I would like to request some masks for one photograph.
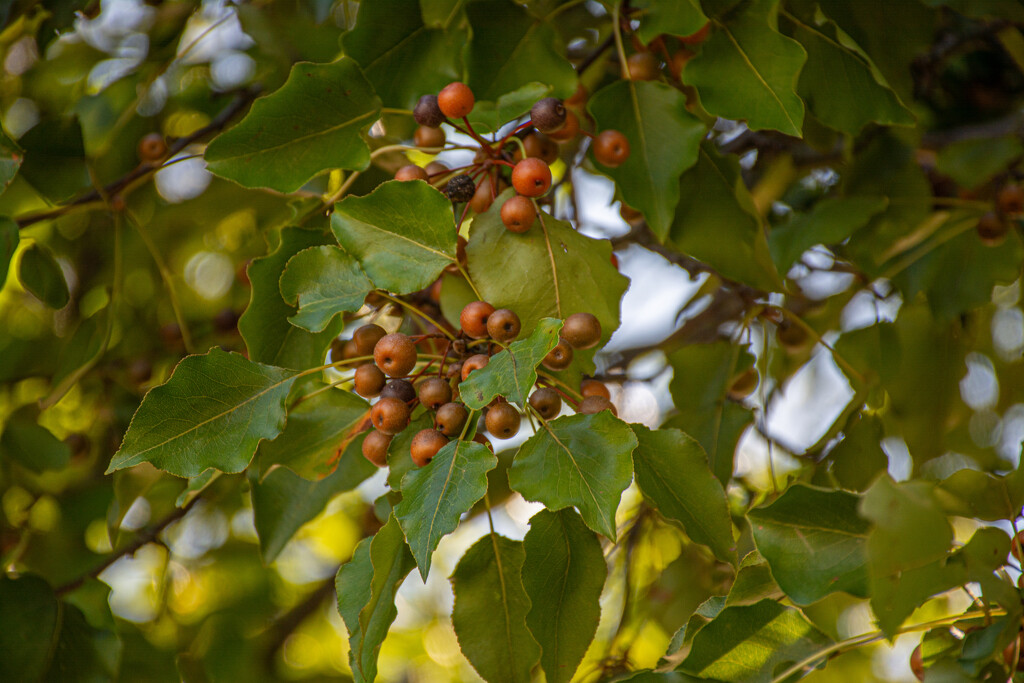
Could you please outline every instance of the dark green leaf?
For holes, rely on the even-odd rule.
[[[9,267],[12,258],[18,246],[20,239],[19,229],[17,224],[12,220],[5,216],[0,216],[0,289],[2,289],[6,281]]]
[[[525,560],[522,569],[523,586],[532,604],[526,624],[542,648],[541,663],[549,683],[567,682],[572,678],[596,631],[600,616],[599,600],[607,573],[607,568],[600,543],[572,508],[556,512],[543,510],[530,519],[530,528],[524,540]]]
[[[828,454],[834,476],[842,488],[858,491],[866,490],[878,474],[886,470],[888,465],[888,457],[882,449],[881,441],[884,437],[884,428],[880,419],[874,415],[863,415],[843,429],[844,437]]]
[[[497,396],[501,395],[525,409],[528,396],[537,379],[536,369],[543,359],[558,343],[558,334],[563,322],[552,318],[544,318],[537,324],[529,338],[510,343],[507,349],[491,357],[487,366],[474,372],[459,385],[459,395],[468,407],[475,410],[481,410]]]
[[[340,569],[336,578],[339,611],[349,631],[349,658],[354,680],[358,683],[372,683],[376,678],[379,651],[389,628],[397,615],[394,599],[400,585],[415,564],[405,543],[397,521],[392,516],[373,538],[360,543],[351,561]]]
[[[544,503],[549,509],[558,510],[571,506],[576,506],[589,527],[611,539],[615,538],[615,514],[623,490],[628,486],[632,474],[630,455],[637,446],[637,439],[628,425],[606,411],[593,415],[580,414],[562,417],[546,423],[521,446],[509,471],[509,485],[527,499]]]
[[[394,513],[405,535],[422,577],[426,580],[431,564],[431,557],[442,537],[455,530],[461,516],[483,497],[487,490],[487,473],[497,465],[497,459],[485,446],[471,441],[456,440],[446,444],[426,466],[410,470],[402,479],[402,501],[395,506]]]
[[[70,294],[62,270],[51,252],[45,247],[38,243],[33,243],[21,253],[19,261],[19,278],[24,288],[49,307],[55,309],[61,309],[69,302]]]
[[[35,472],[39,473],[49,470],[58,470],[67,466],[71,457],[70,447],[58,439],[47,429],[37,423],[39,410],[31,404],[22,408],[8,416],[4,422],[0,439],[0,454],[5,458],[13,460]]]
[[[787,667],[832,644],[830,639],[813,625],[796,609],[784,606],[773,600],[766,599],[752,605],[727,607],[694,636],[692,650],[679,668],[692,674],[729,681],[741,681],[753,683],[770,683],[775,675]]]
[[[11,140],[6,132],[0,127],[0,193],[7,187],[14,178],[21,166],[24,159],[24,153],[18,144]],[[0,278],[1,284],[4,278]]]
[[[464,554],[451,577],[455,600],[452,615],[452,622],[462,651],[479,674],[489,683],[530,683],[530,672],[540,655],[540,649],[526,625],[526,617],[532,604],[523,587],[522,572],[525,555],[522,543],[492,533],[484,536]]]
[[[256,101],[245,118],[213,140],[207,148],[205,157],[211,171],[247,187],[264,187],[287,193],[293,192],[322,171],[335,168],[362,170],[369,164],[369,148],[360,134],[379,117],[380,102],[354,60],[343,58],[329,64],[298,63],[294,66],[285,85],[270,95]]]
[[[958,141],[942,148],[936,156],[936,167],[938,171],[950,177],[959,185],[969,189],[975,188],[985,184],[998,174],[1002,173],[1010,162],[1024,155],[1024,146],[1016,136],[974,139]]]
[[[773,0],[757,0],[738,13],[730,16],[727,24],[715,24],[699,55],[687,64],[682,76],[684,82],[697,88],[702,105],[709,113],[731,119],[744,119],[752,130],[774,129],[792,136],[800,136],[804,117],[804,105],[795,91],[798,75],[808,55],[799,43],[778,33],[766,17],[776,9]]]
[[[516,90],[502,95],[494,102],[476,102],[473,109],[468,118],[477,133],[488,133],[496,131],[503,125],[528,113],[534,104],[539,100],[551,94],[551,87],[542,83],[532,82],[521,87]]]
[[[963,469],[942,481],[935,491],[939,503],[948,514],[991,521],[1014,519],[1024,505],[1024,472],[1018,469],[1004,476],[998,476],[970,469]]]
[[[844,591],[859,597],[867,597],[866,544],[871,525],[857,514],[858,496],[843,491],[818,489],[798,484],[791,487],[769,506],[751,510],[748,514],[757,548],[768,563],[778,584],[795,603],[803,605],[811,604],[836,591]]]
[[[317,231],[286,227],[281,233],[281,243],[270,255],[254,260],[248,267],[248,275],[252,288],[250,303],[239,320],[238,328],[246,344],[250,359],[292,369],[304,369],[323,362],[327,347],[342,327],[339,320],[329,324],[323,332],[313,334],[290,323],[289,319],[297,310],[285,302],[281,294],[279,282],[289,260],[305,248],[324,244],[328,237]]]
[[[369,195],[362,197],[349,196],[337,204],[331,221],[334,234],[347,252],[359,260],[365,273],[378,287],[401,294],[417,291],[431,285],[445,267],[455,262],[456,233],[450,201],[441,193],[423,181],[392,181],[383,183]]]
[[[420,0],[421,12],[424,23],[432,27],[446,28],[456,20],[466,0]]]
[[[552,87],[554,97],[568,98],[576,89],[577,77],[572,65],[556,50],[557,36],[552,25],[534,19],[522,8],[509,0],[480,0],[467,4],[466,11],[472,29],[472,37],[465,54],[469,85],[479,100],[494,100],[529,83],[540,82]]]
[[[25,151],[20,173],[22,178],[29,182],[38,192],[54,203],[63,202],[91,185],[85,161],[85,150],[81,126],[77,118],[45,119],[20,138],[19,144]]]
[[[7,681],[38,681],[49,667],[53,642],[60,614],[60,607],[51,587],[42,579],[33,575],[23,575],[18,578],[10,578],[6,575],[0,577],[0,628],[0,679]]]
[[[419,0],[375,0],[371,2],[360,3],[355,27],[345,34],[342,42],[346,54],[361,65],[366,76],[385,106],[412,109],[421,95],[435,94],[450,82],[459,80],[461,73],[460,47],[464,44],[465,36],[427,27],[421,19]]]
[[[724,276],[767,290],[779,289],[779,278],[771,259],[759,216],[740,173],[738,162],[734,158],[720,156],[710,143],[700,146],[697,164],[680,177],[678,202],[669,235],[670,241],[677,249],[709,264]],[[729,244],[729,249],[723,249],[722,244]]]
[[[686,110],[686,98],[679,90],[657,82],[618,80],[595,93],[588,104],[588,109],[595,118],[598,130],[614,129],[623,133],[630,142],[630,156],[618,168],[608,168],[594,160],[594,167],[613,179],[627,204],[643,212],[650,227],[659,238],[664,239],[668,234],[679,197],[679,176],[696,163],[701,140],[706,132],[705,125]]]
[[[755,550],[747,554],[741,562],[737,570],[735,579],[725,600],[725,605],[749,605],[766,598],[778,599],[783,597],[783,592],[773,577],[769,565],[760,553]]]
[[[296,378],[295,372],[246,360],[243,356],[214,349],[206,354],[190,356],[181,361],[167,382],[147,393],[137,411],[120,447],[107,469],[106,474],[147,461],[158,468],[181,477],[195,477],[210,466],[225,472],[239,472],[247,467],[261,439],[273,439],[283,430],[285,422],[285,403],[292,384]]]
[[[631,3],[631,7],[643,12],[637,36],[643,43],[648,44],[661,34],[689,36],[701,29],[709,21],[701,10],[699,0],[637,0]]]
[[[736,545],[724,489],[709,468],[706,454],[697,442],[678,430],[663,429],[653,431],[640,425],[631,425],[639,443],[633,454],[633,464],[637,484],[646,497],[652,501],[662,515],[680,523],[692,540],[710,547],[720,560],[736,564]]]
[[[884,209],[888,203],[886,197],[855,197],[851,198],[829,198],[818,203],[808,212],[795,213],[789,221],[772,228],[768,240],[772,257],[780,272],[787,272],[806,250],[818,244],[831,245],[841,242],[867,223],[871,217]]]
[[[322,332],[335,316],[344,312],[354,312],[361,308],[367,294],[373,289],[373,285],[363,272],[357,261],[341,248],[334,246],[320,246],[307,249],[297,254],[289,260],[280,281],[280,290],[285,301],[298,307],[298,312],[289,319],[291,323],[312,332]]]

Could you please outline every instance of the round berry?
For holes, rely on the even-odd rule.
[[[532,201],[527,197],[520,195],[515,195],[507,200],[502,206],[500,213],[502,221],[507,229],[515,233],[525,233],[532,225],[536,219],[536,210]]]
[[[753,368],[749,368],[734,379],[728,390],[728,394],[730,398],[736,401],[741,401],[752,393],[758,384],[758,372]]]
[[[567,111],[565,123],[558,129],[548,134],[549,138],[561,142],[565,142],[573,139],[578,135],[580,128],[579,120],[576,114],[571,111]]]
[[[925,681],[925,668],[923,662],[922,647],[919,643],[912,652],[910,659],[910,667],[913,674],[918,681]]]
[[[570,365],[573,359],[573,348],[567,343],[565,339],[560,339],[558,343],[543,359],[542,364],[547,368],[553,371],[559,371],[564,369]]]
[[[475,102],[474,96],[470,88],[461,82],[453,82],[443,88],[438,95],[437,100],[441,112],[447,117],[453,119],[459,119],[467,116],[473,109]]]
[[[482,301],[474,301],[466,305],[463,309],[460,315],[460,324],[463,331],[472,338],[479,339],[486,337],[488,334],[488,330],[487,326],[489,317],[496,309],[490,304]]]
[[[520,429],[521,419],[520,413],[512,406],[506,402],[496,404],[488,409],[485,418],[485,426],[488,432],[497,438],[508,439],[516,435]]]
[[[1015,215],[1024,212],[1024,188],[1017,184],[1007,184],[998,191],[996,202],[999,211],[1005,214]]]
[[[629,142],[625,135],[616,130],[609,129],[604,131],[597,136],[593,144],[594,157],[600,164],[612,168],[618,167],[627,160],[630,154],[630,147]]]
[[[435,425],[438,431],[446,436],[451,437],[460,434],[468,418],[468,411],[461,403],[450,402],[443,405],[438,408],[435,416]]]
[[[371,398],[379,395],[385,384],[386,378],[379,368],[372,364],[365,364],[356,369],[354,379],[354,389],[356,393],[365,398]]]
[[[382,468],[387,465],[387,452],[392,439],[392,436],[377,430],[368,432],[361,446],[363,456],[372,463],[378,467]]]
[[[534,158],[527,158],[517,163],[512,172],[512,183],[517,193],[526,197],[539,197],[546,193],[551,186],[552,178],[550,169],[544,161]]]
[[[627,69],[630,80],[643,81],[648,81],[656,79],[660,72],[660,61],[657,56],[650,52],[637,52],[627,58]]]
[[[1009,231],[1009,225],[1000,215],[993,211],[989,211],[980,218],[976,227],[976,231],[983,244],[987,246],[999,246],[1004,240]]]
[[[414,141],[416,146],[422,148],[439,148],[444,146],[446,139],[445,132],[439,128],[432,128],[421,126],[416,129],[414,136]]]
[[[567,112],[562,101],[553,97],[547,97],[534,104],[530,111],[532,124],[538,130],[545,133],[555,131],[565,124]]]
[[[473,196],[469,201],[470,207],[476,214],[481,214],[487,211],[492,204],[494,199],[491,180],[489,176],[485,176],[478,185]]]
[[[374,360],[378,367],[391,377],[401,377],[407,375],[415,366],[417,358],[417,353],[415,345],[405,334],[393,333],[384,336],[376,344],[373,351]]]
[[[137,150],[140,160],[146,163],[156,163],[160,161],[167,155],[168,149],[165,139],[160,133],[151,133],[146,135],[139,141]]]
[[[802,352],[812,345],[812,341],[810,336],[802,325],[795,324],[790,319],[785,319],[777,325],[776,334],[776,339],[780,346],[790,353],[794,354]]]
[[[565,340],[575,349],[586,349],[595,346],[600,340],[602,332],[600,323],[595,316],[589,313],[582,312],[572,314],[565,319],[561,333],[561,337]]]
[[[615,407],[608,398],[601,396],[586,396],[580,403],[576,412],[583,414],[596,414],[604,410],[610,410],[613,415],[617,416],[617,411]]]
[[[414,164],[409,164],[400,168],[395,174],[395,180],[402,181],[420,180],[427,181],[429,178],[427,173],[424,168]]]
[[[380,392],[381,398],[395,398],[405,403],[409,403],[417,397],[417,393],[413,386],[409,381],[401,379],[393,379],[388,382]]]
[[[610,400],[610,394],[609,390],[605,384],[595,379],[585,379],[581,381],[580,392],[583,397],[595,396],[599,396]]]
[[[465,381],[473,371],[486,367],[489,361],[489,357],[485,354],[476,354],[471,356],[462,363],[461,374],[462,380]]]
[[[465,203],[472,200],[476,191],[476,187],[472,179],[467,175],[457,175],[449,180],[444,191],[452,202]]]
[[[418,467],[422,467],[429,463],[444,446],[449,442],[448,438],[435,429],[429,428],[417,432],[413,437],[410,449],[410,453],[414,464]]]
[[[445,404],[451,401],[452,395],[451,387],[447,381],[438,377],[431,377],[419,384],[418,395],[421,404],[432,410],[436,410]]]
[[[371,323],[359,327],[354,332],[352,338],[356,345],[359,356],[368,356],[373,354],[376,345],[387,333],[381,326]]]
[[[415,106],[413,112],[413,117],[418,125],[430,128],[438,128],[445,120],[445,116],[438,105],[438,96],[428,94],[421,97]]]
[[[462,372],[462,362],[454,362],[449,364],[446,371],[446,376],[449,378],[458,377],[456,378],[461,378]]]
[[[432,161],[426,165],[424,170],[428,173],[428,178],[436,179],[436,177],[447,173],[451,169],[443,163],[436,161]]]
[[[521,330],[521,322],[518,316],[512,311],[508,309],[498,309],[488,317],[486,325],[488,336],[499,342],[506,343],[511,341],[517,337]]]
[[[532,132],[522,140],[526,158],[538,158],[549,164],[553,163],[558,159],[559,153],[557,144],[548,136],[540,132]]]
[[[387,397],[379,400],[371,407],[370,415],[372,424],[380,431],[386,434],[393,435],[402,431],[408,423],[410,415],[410,408],[406,403],[396,398]]]
[[[559,394],[555,390],[545,387],[541,387],[534,391],[529,398],[529,403],[533,408],[543,419],[548,420],[552,419],[560,413],[562,405],[562,400]]]

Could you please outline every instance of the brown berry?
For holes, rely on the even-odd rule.
[[[521,195],[515,195],[507,200],[502,206],[500,214],[503,223],[508,230],[517,233],[525,233],[532,225],[536,219],[536,210],[531,200]]]
[[[371,408],[370,415],[372,424],[380,431],[392,435],[400,432],[408,425],[410,414],[410,408],[406,403],[396,398],[387,397],[381,399]]]
[[[428,428],[417,432],[413,437],[410,449],[410,453],[414,464],[418,467],[422,467],[429,463],[444,446],[449,442],[448,438],[435,429]]]
[[[576,114],[571,111],[567,111],[565,123],[559,129],[548,134],[549,138],[558,142],[565,142],[573,139],[579,134],[580,126],[579,120]]]
[[[544,161],[534,158],[527,158],[517,163],[512,172],[512,184],[516,191],[521,195],[528,197],[539,197],[546,193],[551,186],[552,178],[550,169]]]
[[[462,363],[461,374],[462,380],[465,381],[473,371],[486,367],[489,361],[489,357],[485,354],[476,354],[471,356]]]
[[[547,368],[553,371],[559,371],[564,369],[571,364],[573,357],[573,348],[567,343],[565,339],[560,339],[558,343],[543,359],[542,364]]]
[[[572,314],[565,319],[560,335],[575,349],[586,349],[595,346],[600,340],[602,332],[600,323],[596,317],[589,313],[581,312]]]
[[[795,324],[787,318],[777,325],[776,332],[776,339],[780,346],[790,353],[796,354],[805,350],[812,344],[810,336],[802,325]]]
[[[555,131],[565,124],[567,112],[562,101],[553,97],[547,97],[536,102],[531,109],[531,120],[535,128],[540,131],[545,133]]]
[[[354,331],[352,339],[355,343],[359,356],[368,356],[373,354],[376,344],[388,333],[383,328],[376,324],[370,323],[361,326]]]
[[[925,668],[923,663],[922,646],[920,643],[912,652],[910,659],[910,667],[914,676],[920,681],[925,681]]]
[[[610,392],[607,386],[603,383],[594,379],[585,379],[581,381],[580,392],[583,397],[594,396],[599,396],[610,400]]]
[[[596,414],[604,410],[610,410],[613,415],[617,416],[617,410],[608,398],[601,396],[592,395],[584,398],[578,405],[577,412],[583,414]]]
[[[432,161],[425,166],[428,177],[436,180],[438,176],[445,174],[451,169],[443,163],[436,161]]]
[[[1007,184],[998,191],[996,202],[999,211],[1005,214],[1015,215],[1024,212],[1024,188],[1017,184]]]
[[[167,155],[168,149],[165,139],[161,134],[155,132],[146,135],[139,141],[137,151],[141,161],[152,164],[160,161]]]
[[[428,94],[421,97],[415,106],[413,112],[413,117],[417,124],[430,128],[437,128],[444,122],[446,117],[438,105],[438,96]]]
[[[594,156],[598,163],[611,168],[617,167],[628,159],[630,152],[629,142],[625,135],[616,130],[610,129],[604,131],[597,136],[593,144]]]
[[[365,364],[356,369],[354,379],[354,389],[356,393],[365,398],[371,398],[379,395],[385,385],[386,377],[377,366],[372,364]]]
[[[416,347],[409,337],[400,333],[393,333],[384,336],[376,343],[373,353],[374,360],[378,367],[391,377],[401,377],[409,374],[415,366],[417,358]]]
[[[431,377],[420,383],[418,389],[418,397],[422,405],[432,410],[436,410],[445,404],[451,401],[452,395],[451,387],[447,381],[438,377]]]
[[[567,106],[577,107],[581,106],[586,102],[588,93],[586,87],[580,82],[578,82],[577,87],[572,96],[565,100],[564,104]]]
[[[428,179],[428,175],[425,169],[415,164],[409,164],[400,168],[395,174],[395,180],[402,181],[420,180],[427,181]]]
[[[453,119],[459,119],[467,116],[473,109],[475,102],[474,94],[469,87],[460,82],[453,82],[443,88],[438,95],[437,99],[439,108],[446,117]]]
[[[542,387],[535,390],[529,399],[529,403],[543,419],[548,420],[553,419],[561,412],[562,402],[561,396],[552,388]]]
[[[468,418],[468,411],[461,403],[450,402],[443,405],[438,408],[435,416],[435,428],[446,436],[453,437],[460,434]]]
[[[481,432],[477,432],[472,439],[472,441],[480,444],[485,446],[489,450],[493,451],[493,446],[489,439]]]
[[[405,403],[409,403],[417,397],[417,393],[413,386],[409,381],[402,379],[394,379],[389,381],[379,393],[382,398],[395,398]]]
[[[431,128],[423,126],[419,126],[414,133],[414,142],[417,147],[430,149],[444,147],[446,139],[445,132],[439,128]]]
[[[489,316],[495,311],[494,307],[490,304],[482,301],[475,301],[466,305],[463,309],[460,315],[460,324],[463,331],[472,338],[479,339],[486,337],[488,333],[487,325]]]
[[[493,203],[494,197],[491,180],[489,176],[485,176],[478,185],[473,196],[469,202],[470,208],[477,214],[481,214],[487,211]]]
[[[485,426],[488,432],[497,438],[506,439],[511,438],[518,433],[521,422],[520,413],[511,405],[507,403],[500,403],[488,408],[485,418]]]
[[[627,69],[630,80],[641,81],[649,81],[658,78],[660,71],[660,61],[657,56],[650,52],[637,52],[627,58]]]
[[[446,372],[446,376],[450,378],[457,377],[461,379],[462,373],[462,362],[453,362],[448,365]]]
[[[737,401],[741,401],[752,393],[758,384],[758,372],[753,368],[749,368],[734,379],[728,390],[728,394],[731,399]]]
[[[988,246],[998,246],[1004,241],[1009,231],[1009,226],[1006,220],[1001,216],[995,212],[991,212],[986,213],[980,218],[976,227],[976,231],[982,243]]]
[[[367,433],[362,444],[362,453],[365,458],[378,467],[382,468],[387,465],[387,457],[388,449],[392,440],[392,436],[377,430],[374,430]]]
[[[532,132],[522,139],[525,156],[529,158],[538,158],[549,164],[553,163],[558,159],[559,151],[557,144],[548,136],[540,132]]]
[[[490,314],[487,320],[486,327],[488,335],[493,339],[499,342],[506,343],[515,339],[519,334],[521,330],[521,322],[518,316],[512,311],[508,309],[499,309]]]

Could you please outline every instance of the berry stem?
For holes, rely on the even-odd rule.
[[[612,25],[616,49],[618,57],[621,77],[626,79],[630,79],[629,73],[627,67],[627,60],[622,39],[621,30],[621,0],[619,0],[613,5],[612,20]]]
[[[467,117],[463,117],[463,122],[464,122],[469,135],[479,142],[489,154],[493,153],[493,149],[490,142],[476,133]]]
[[[583,399],[582,395],[578,392],[574,390],[567,384],[559,379],[538,370],[538,377],[543,380],[548,386],[561,394],[575,405]],[[557,387],[561,386],[575,398],[568,396]]]

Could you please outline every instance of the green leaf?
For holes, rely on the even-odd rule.
[[[41,473],[47,470],[59,470],[67,466],[71,457],[70,448],[47,429],[37,423],[39,411],[33,404],[17,410],[6,418],[0,437],[0,456],[16,461],[36,473]]]
[[[698,441],[708,456],[711,470],[724,486],[729,480],[733,471],[733,455],[740,435],[752,418],[750,412],[727,398],[727,392],[734,379],[753,363],[753,357],[738,346],[725,341],[720,341],[710,344],[688,345],[667,356],[674,373],[669,388],[678,413],[666,424],[680,429]]]
[[[739,13],[731,15],[726,24],[715,23],[709,38],[702,46],[701,52],[686,65],[682,77],[686,84],[696,87],[703,107],[711,114],[730,119],[742,119],[752,130],[773,129],[795,137],[800,137],[804,115],[804,105],[796,93],[797,78],[808,56],[799,43],[780,34],[768,18],[774,15],[777,0],[756,0]]]
[[[456,234],[451,204],[443,194],[423,181],[391,181],[383,183],[368,195],[361,197],[349,196],[337,204],[331,222],[335,236],[348,253],[358,259],[365,273],[379,287],[401,295],[428,287],[440,274],[445,267],[455,262]]]
[[[789,27],[789,35],[800,43],[807,52],[807,61],[800,73],[797,91],[813,115],[825,125],[854,136],[867,124],[911,126],[915,123],[915,117],[888,86],[876,78],[871,66],[861,55],[842,45],[835,26],[829,22],[816,26],[804,23],[791,14],[783,13]]]
[[[885,435],[881,420],[875,415],[862,415],[845,427],[843,439],[828,453],[827,457],[832,467],[832,473],[841,488],[858,491],[866,490],[878,475],[888,468],[888,458],[881,446],[881,442]]]
[[[210,467],[226,472],[239,472],[247,467],[261,439],[273,439],[283,430],[285,421],[285,402],[296,376],[296,372],[250,361],[238,354],[225,352],[215,348],[206,354],[189,356],[180,362],[167,382],[147,393],[135,414],[122,443],[107,469],[106,474],[147,461],[158,468],[181,477],[193,477]]]
[[[392,439],[388,449],[388,486],[395,491],[401,491],[405,474],[417,468],[411,458],[411,442],[417,432],[434,426],[433,415],[428,411],[424,411],[413,417],[406,429]]]
[[[637,484],[646,497],[651,500],[662,515],[681,524],[692,541],[708,546],[721,561],[736,564],[736,547],[725,493],[722,485],[710,470],[706,454],[697,442],[687,435],[675,429],[652,430],[635,423],[632,427],[639,444],[633,454],[633,465]]]
[[[77,118],[66,117],[58,119],[44,119],[20,138],[19,145],[24,148],[24,161],[20,168],[21,177],[52,203],[60,203],[70,199],[76,194],[90,186],[90,178],[85,161],[85,150],[81,126]]]
[[[250,303],[239,320],[238,328],[246,344],[250,359],[287,368],[301,370],[323,362],[327,347],[341,328],[341,321],[334,321],[321,333],[311,333],[290,323],[289,319],[297,310],[285,302],[280,291],[279,282],[289,260],[304,249],[323,244],[329,238],[317,231],[286,227],[281,233],[281,244],[269,255],[255,260],[249,265],[247,273],[252,287]]]
[[[669,235],[671,243],[679,250],[709,264],[724,276],[766,290],[780,289],[780,279],[771,258],[759,216],[742,178],[737,159],[719,155],[711,143],[700,146],[697,164],[680,177],[679,198]]]
[[[378,654],[389,628],[397,615],[395,596],[402,582],[414,566],[413,559],[405,543],[397,521],[392,515],[372,539],[362,541],[356,549],[351,561],[341,567],[336,578],[339,611],[349,631],[349,658],[354,680],[358,683],[371,683],[376,679]]]
[[[463,555],[451,577],[454,599],[452,622],[462,651],[478,673],[489,683],[527,683],[531,680],[530,671],[540,656],[540,649],[526,625],[526,617],[531,605],[523,586],[521,574],[525,557],[523,543],[491,533],[482,537]]]
[[[70,301],[70,293],[61,268],[49,249],[38,243],[33,243],[21,253],[19,261],[19,278],[25,289],[49,307],[55,309],[62,309]]]
[[[935,494],[940,504],[947,514],[992,521],[1014,519],[1024,504],[1024,471],[1017,469],[1005,476],[998,476],[970,469],[963,469],[953,474],[941,482],[935,490]]]
[[[261,442],[258,452],[261,475],[267,473],[274,465],[282,465],[306,479],[318,479],[334,471],[339,457],[353,437],[355,429],[368,415],[370,407],[364,399],[352,393],[338,389],[329,389],[313,395],[289,410],[287,424],[279,436],[273,440]],[[310,385],[310,392],[325,388],[321,385]]]
[[[630,455],[637,446],[637,439],[628,425],[606,411],[594,415],[576,414],[547,422],[521,446],[508,473],[510,487],[530,500],[544,503],[549,509],[558,510],[571,506],[576,506],[589,527],[611,539],[615,538],[615,514],[622,493],[632,478]]]
[[[679,668],[692,674],[729,681],[740,681],[752,683],[769,683],[789,665],[794,664],[832,644],[831,640],[806,619],[800,611],[769,599],[747,606],[728,606],[696,633],[690,653]]]
[[[60,617],[60,606],[50,586],[42,578],[29,574],[12,579],[7,574],[0,576],[0,604],[4,605],[0,613],[0,679],[7,681],[39,681],[49,668],[51,649]]]
[[[508,122],[523,116],[530,111],[534,103],[551,94],[551,86],[536,82],[531,82],[511,92],[503,94],[494,102],[476,102],[472,111],[467,117],[477,133],[488,133],[497,131],[501,126]]]
[[[435,27],[445,28],[452,24],[456,19],[466,0],[420,0],[421,12],[424,23],[430,26]]]
[[[285,467],[275,467],[260,482],[254,474],[251,484],[252,503],[255,525],[259,538],[262,559],[266,565],[274,561],[294,534],[307,522],[316,517],[334,496],[354,488],[378,470],[361,453],[362,438],[351,442],[342,454],[334,472],[323,479],[316,481],[305,479]],[[294,418],[290,414],[289,428]]]
[[[8,186],[16,175],[24,160],[24,154],[19,145],[12,140],[6,132],[0,126],[0,193]],[[4,278],[0,278],[1,284]]]
[[[646,45],[662,34],[689,36],[701,29],[708,21],[701,9],[697,0],[639,0],[631,3],[631,8],[642,11],[640,27],[636,32],[637,37]]]
[[[1005,170],[1012,161],[1024,155],[1024,146],[1016,135],[1003,137],[972,139],[956,141],[940,149],[936,158],[936,169],[954,180],[958,185],[968,189],[980,187]]]
[[[771,229],[768,240],[773,260],[781,273],[788,271],[804,252],[817,244],[832,245],[841,242],[867,223],[873,216],[886,208],[888,201],[886,197],[853,197],[849,198],[828,198],[817,203],[810,211],[793,214],[790,220]]]
[[[544,318],[537,324],[529,338],[510,343],[509,348],[491,357],[487,366],[474,372],[459,385],[459,394],[466,406],[474,410],[481,410],[500,394],[525,409],[529,394],[537,379],[536,369],[543,359],[558,343],[558,334],[563,321],[551,318]]]
[[[354,60],[342,58],[330,64],[299,63],[294,65],[285,85],[273,93],[256,101],[244,119],[214,139],[207,148],[205,158],[211,171],[245,187],[273,189],[285,193],[292,193],[321,171],[336,168],[362,170],[370,163],[370,149],[360,134],[379,117],[381,103]]]
[[[590,157],[596,169],[613,179],[627,204],[643,212],[651,229],[661,240],[667,236],[679,196],[679,175],[696,164],[700,143],[706,132],[705,125],[686,110],[686,98],[678,89],[657,82],[617,80],[594,94],[587,106],[600,130],[614,129],[623,133],[630,142],[630,156],[617,168],[608,168],[593,160],[592,146]]]
[[[342,44],[346,54],[361,65],[364,73],[385,106],[412,109],[422,94],[436,93],[450,82],[459,80],[461,73],[460,47],[465,43],[465,36],[427,27],[422,19],[419,0],[375,0],[359,4],[355,27],[343,35]]]
[[[796,604],[805,605],[813,603],[836,591],[844,591],[859,597],[867,597],[868,587],[866,548],[870,525],[856,513],[860,497],[843,491],[818,489],[798,484],[791,487],[770,505],[753,509],[748,513],[755,542],[759,551],[771,567],[772,574],[779,585]]]
[[[737,570],[735,579],[725,600],[725,605],[747,605],[756,603],[765,598],[780,599],[784,594],[773,577],[769,565],[760,553],[755,550],[748,553],[741,562]]]
[[[298,312],[289,319],[292,324],[312,332],[322,332],[335,316],[344,312],[354,312],[361,308],[367,294],[374,288],[373,283],[364,274],[357,261],[341,248],[334,246],[310,247],[289,259],[280,281],[280,290],[285,301],[298,307]]]
[[[572,678],[596,632],[601,612],[599,601],[607,573],[607,568],[600,543],[572,508],[555,512],[543,510],[530,519],[530,528],[524,539],[525,559],[522,569],[523,585],[532,605],[527,617],[527,625],[541,647],[541,665],[549,683],[564,683]]]
[[[2,289],[6,281],[10,263],[19,244],[20,238],[18,225],[11,219],[5,216],[0,216],[0,289]]]
[[[426,466],[410,470],[402,479],[402,501],[395,506],[394,511],[418,566],[422,578],[426,580],[430,567],[432,555],[442,537],[455,530],[461,516],[483,497],[487,490],[487,473],[497,465],[497,459],[485,446],[471,441],[456,440],[446,444]]]
[[[465,53],[468,84],[479,100],[494,100],[529,83],[540,82],[551,86],[555,97],[568,98],[575,90],[578,81],[575,70],[565,57],[557,51],[558,37],[552,25],[533,18],[522,8],[510,0],[480,0],[468,3],[466,11],[473,35]]]

